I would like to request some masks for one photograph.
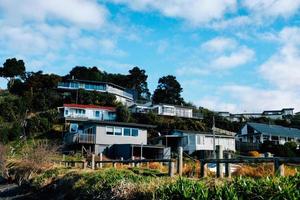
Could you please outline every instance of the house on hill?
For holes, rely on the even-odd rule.
[[[213,132],[190,131],[184,130],[175,130],[177,129],[171,131],[166,135],[154,138],[152,142],[155,144],[163,145],[167,147],[171,147],[171,151],[177,151],[178,147],[182,147],[185,152],[189,154],[193,154],[195,153],[201,157],[208,157],[212,155],[214,148],[214,137]],[[215,145],[223,145],[224,150],[231,151],[235,151],[235,135],[236,133],[216,128],[214,129],[215,135]]]
[[[72,79],[66,79],[66,80],[59,82],[57,88],[62,91],[70,92],[71,91],[75,91],[79,89],[81,89],[89,91],[95,91],[105,93],[105,92],[111,94],[115,95],[117,100],[125,105],[129,106],[133,104],[134,102],[134,98],[133,91],[122,87],[112,83],[95,81],[84,80]]]
[[[262,143],[265,141],[271,141],[275,144],[283,144],[289,141],[293,141],[299,144],[300,142],[300,130],[295,128],[290,128],[277,125],[273,125],[258,123],[246,123],[243,127],[240,132],[236,137],[238,141],[242,142],[253,143]]]
[[[154,104],[148,103],[146,104],[135,104],[131,106],[130,107],[131,112],[134,113],[145,113],[152,112],[157,114],[157,115],[173,117],[189,118],[192,119],[203,119],[203,117],[201,114],[197,113],[194,112],[192,107],[180,106],[180,105],[160,104]]]
[[[65,119],[67,121],[70,119],[75,119],[82,120],[86,119],[87,120],[96,120],[115,121],[116,119],[116,108],[114,107],[101,106],[93,105],[72,104],[64,104],[63,106],[58,108],[60,115],[60,117]]]
[[[234,114],[227,112],[217,112],[218,115],[227,119],[231,121],[241,121],[246,120],[252,118],[258,118],[263,117],[271,119],[284,119],[294,115],[293,110],[295,109],[293,108],[284,108],[280,110],[266,110],[261,113],[242,113]]]
[[[64,137],[64,142],[66,146],[72,149],[82,150],[83,149],[90,153],[94,153],[97,155],[101,153],[111,158],[115,158],[120,159],[121,157],[125,159],[130,159],[133,157],[131,156],[155,159],[170,158],[170,149],[163,146],[148,145],[148,129],[152,129],[156,126],[151,125],[111,121],[91,120],[81,120],[69,118],[66,124],[69,126],[69,130]]]

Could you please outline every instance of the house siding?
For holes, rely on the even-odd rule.
[[[113,144],[147,144],[147,130],[143,129],[138,129],[139,131],[138,136],[131,136],[107,135],[106,132],[106,127],[113,127],[111,126],[97,126],[96,131],[96,144],[112,145]],[[124,127],[116,126],[114,127],[122,128]]]

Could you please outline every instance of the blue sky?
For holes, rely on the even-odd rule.
[[[0,0],[0,62],[4,63],[6,58],[13,57],[25,60],[27,71],[34,71],[41,70],[47,73],[66,74],[75,66],[96,66],[108,72],[127,73],[132,67],[137,66],[146,70],[149,77],[148,81],[151,92],[156,88],[159,77],[170,74],[175,75],[182,85],[184,99],[198,105],[218,111],[243,112],[254,112],[269,109],[278,109],[284,107],[293,107],[300,112],[300,0],[134,0],[53,0],[49,1],[33,0]],[[4,88],[6,84],[5,79],[0,79],[0,87]]]

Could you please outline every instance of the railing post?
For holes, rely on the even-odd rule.
[[[217,177],[221,177],[222,179],[223,175],[223,164],[221,163],[216,163],[216,173]],[[217,155],[217,159],[223,159],[223,146],[221,145],[216,145]]]
[[[95,170],[95,154],[92,154],[92,160],[91,164],[92,166],[92,170]]]
[[[104,160],[103,159],[103,155],[104,154],[100,153],[100,161]],[[101,168],[103,167],[103,163],[101,161],[99,164],[100,169]]]
[[[231,178],[231,164],[229,163],[225,163],[225,177],[227,177]],[[230,159],[231,158],[231,154],[228,153],[227,155],[227,159]]]
[[[171,161],[173,160],[169,161],[169,169],[168,173],[170,177],[173,177],[174,175],[174,162]]]
[[[274,162],[274,174],[277,176],[284,176],[284,164],[277,159],[275,159]]]
[[[203,178],[207,176],[207,163],[206,163],[202,161],[200,163],[201,167],[200,165],[200,177]]]
[[[132,163],[132,167],[135,167],[135,163],[133,161]],[[132,157],[132,161],[136,160],[135,159],[133,155]]]
[[[86,169],[87,167],[87,161],[85,159],[83,162],[83,169]]]
[[[183,165],[182,167],[183,163],[183,147],[179,147],[178,150],[178,158],[177,165],[178,169],[177,167],[177,171],[180,177],[181,175],[182,177],[182,173]]]

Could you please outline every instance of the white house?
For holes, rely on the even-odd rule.
[[[149,104],[135,104],[130,107],[132,113],[147,113],[151,111],[152,112],[157,114],[158,115],[166,116],[187,118],[202,119],[203,117],[202,115],[198,113],[194,113],[193,108],[189,107],[176,105],[162,104],[154,104],[154,105],[147,103]]]
[[[59,107],[58,109],[60,113],[60,116],[68,120],[69,118],[74,119],[84,119],[89,120],[87,119],[94,120],[103,120],[114,121],[116,118],[116,109],[113,107],[108,107],[92,105],[71,104],[70,104],[64,104],[63,107]]]
[[[294,115],[293,110],[295,109],[293,108],[284,108],[280,110],[268,110],[264,111],[261,113],[244,113],[232,114],[228,112],[217,112],[218,115],[227,119],[231,121],[242,121],[246,119],[264,117],[272,119],[283,119]]]
[[[125,105],[129,106],[133,104],[134,102],[134,97],[133,92],[127,89],[112,83],[93,81],[84,80],[72,79],[68,79],[58,83],[58,87],[57,88],[64,91],[72,91],[80,89],[83,89],[89,91],[106,92],[115,95],[117,100]]]
[[[251,143],[262,143],[265,141],[271,141],[275,143],[276,144],[283,144],[286,142],[290,141],[294,141],[300,144],[300,130],[295,128],[289,128],[277,125],[273,125],[258,123],[246,123],[243,127],[240,132],[236,137],[240,142]]]
[[[173,130],[167,135],[161,136],[153,139],[153,143],[157,143],[173,148],[171,149],[176,151],[179,146],[183,147],[183,150],[189,154],[202,151],[205,152],[211,152],[214,150],[213,141],[214,137],[212,132],[189,131],[183,130]],[[235,151],[235,133],[220,129],[215,129],[215,145],[222,145],[225,150],[231,151]]]

